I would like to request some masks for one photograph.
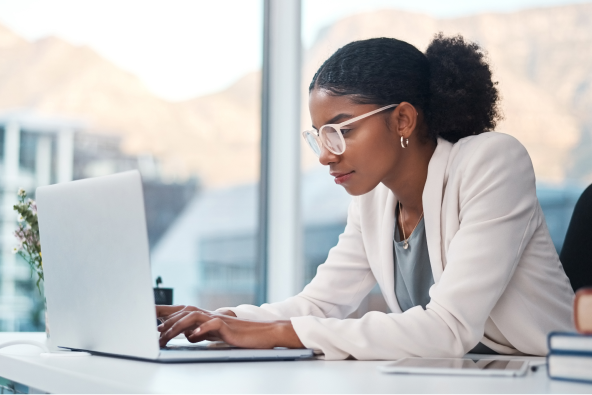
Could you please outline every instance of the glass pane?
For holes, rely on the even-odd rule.
[[[405,2],[394,0],[345,1],[327,0],[303,0],[303,91],[307,91],[310,81],[320,65],[336,50],[351,41],[377,37],[392,37],[407,41],[423,51],[437,32],[447,35],[461,34],[468,40],[476,41],[487,51],[501,95],[504,118],[496,130],[515,137],[526,147],[532,159],[537,179],[537,191],[555,247],[560,252],[575,202],[585,186],[592,182],[592,114],[589,110],[592,103],[592,58],[589,54],[592,32],[584,15],[590,15],[590,6],[582,4],[568,4],[563,1],[522,0],[511,2],[484,1],[480,2],[448,1]],[[327,169],[322,169],[313,155],[303,149],[302,161],[304,213],[308,211],[308,196],[318,191],[316,203],[324,201],[323,189],[340,188],[332,185]],[[316,237],[323,246],[318,247],[315,261],[306,260],[308,281],[315,265],[322,262],[335,242],[339,231],[336,226],[326,230],[327,238]],[[340,204],[326,207],[343,226],[347,214]],[[307,103],[303,103],[303,126],[311,125]],[[345,193],[336,192],[336,199],[345,202],[348,198]],[[373,308],[373,301],[361,307],[358,314]],[[305,228],[306,237],[313,237],[310,228]],[[305,257],[311,247],[305,243]]]
[[[262,5],[260,0],[185,1],[93,0],[82,2],[67,0],[0,2],[0,309],[0,331],[44,330],[44,304],[25,261],[10,251],[17,243],[13,235],[18,222],[12,209],[19,186],[33,199],[36,186],[139,169],[143,177],[146,213],[153,277],[162,277],[162,287],[174,289],[174,304],[192,304],[210,308],[253,302],[258,285],[254,273],[257,228],[260,126],[260,81],[262,30]]]

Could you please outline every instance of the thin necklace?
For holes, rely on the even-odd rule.
[[[412,230],[409,237],[406,237],[405,232],[404,225],[404,221],[402,217],[404,215],[400,201],[398,202],[399,208],[399,213],[401,228],[403,232],[404,249],[408,249],[409,245],[408,241],[411,236],[411,235],[421,220],[423,216],[423,210],[415,226]]]

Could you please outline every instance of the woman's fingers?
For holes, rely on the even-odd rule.
[[[197,343],[205,340],[210,341],[217,341],[221,340],[220,338],[216,336],[211,333],[207,333],[203,334],[199,333],[194,336],[194,331],[196,330],[194,327],[193,329],[189,329],[184,332],[184,334],[188,341],[192,343]]]
[[[177,315],[193,311],[197,311],[207,315],[215,315],[215,313],[193,306],[177,305],[173,306],[161,305],[156,305],[156,312],[157,318],[162,322],[175,318]]]
[[[157,326],[157,331],[162,332],[168,330],[174,323],[191,312],[196,311],[200,312],[204,312],[204,310],[198,308],[193,306],[162,306],[165,307],[184,307],[181,309],[167,309],[160,309],[163,314],[168,312],[173,311],[171,314],[165,317],[156,317],[161,321],[161,325]],[[166,325],[167,321],[170,324]]]
[[[186,316],[190,312],[181,312],[173,316],[171,316],[167,319],[161,324],[157,327],[157,330],[162,333],[167,331],[179,320]]]
[[[157,318],[166,320],[167,317],[184,309],[187,306],[181,305],[176,305],[172,306],[168,305],[156,305],[156,314]]]
[[[205,340],[212,341],[219,340],[218,338],[214,336],[210,333],[203,333],[200,331],[198,331],[199,327],[198,328],[193,330],[188,334],[186,334],[186,336],[187,340],[191,343],[197,343]]]
[[[211,318],[197,311],[192,312],[187,312],[183,317],[179,314],[180,319],[174,320],[177,322],[172,323],[173,319],[169,320],[164,324],[160,326],[164,327],[161,331],[161,336],[159,341],[161,346],[164,346],[169,340],[186,331],[195,329],[195,328]]]
[[[195,324],[191,323],[192,319],[187,320],[186,318],[190,317],[190,313],[186,312],[184,316],[179,316],[174,320],[170,320],[165,323],[158,328],[161,333],[160,334],[159,342],[161,347],[166,345],[168,341],[175,337],[179,334],[185,331],[195,329]]]
[[[222,319],[218,318],[213,318],[205,322],[201,323],[199,327],[193,331],[191,335],[187,337],[189,341],[194,343],[202,340],[206,340],[206,338],[215,338],[224,340],[222,332],[226,332],[227,325]]]
[[[181,317],[183,317],[189,313],[193,311],[192,310],[188,308],[184,308],[184,309],[174,313],[168,316],[164,319],[165,323],[167,321],[171,321],[175,322]]]
[[[161,333],[160,342],[163,347],[170,339],[183,332],[190,342],[197,342],[205,340],[219,340],[218,337],[212,334],[205,334],[202,336],[195,336],[194,331],[197,325],[210,319],[217,314],[194,306],[186,306],[182,305],[172,306],[156,305],[157,318],[163,323],[156,328]],[[192,313],[199,314],[188,318]]]

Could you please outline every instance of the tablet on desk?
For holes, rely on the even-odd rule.
[[[405,358],[379,367],[380,370],[386,373],[422,374],[451,375],[476,375],[499,376],[519,376],[524,375],[528,367],[528,361],[514,360],[478,359],[477,360],[467,359],[441,358]]]

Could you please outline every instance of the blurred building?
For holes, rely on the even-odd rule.
[[[252,209],[255,205],[258,191],[256,183],[229,188],[206,191],[195,198],[169,229],[152,251],[152,269],[154,277],[162,276],[168,286],[175,288],[175,303],[197,305],[210,309],[253,302],[255,297],[256,239],[257,213]],[[330,249],[337,244],[338,238],[345,228],[348,207],[351,197],[340,187],[333,184],[325,169],[319,169],[304,175],[302,182],[303,199],[301,209],[304,227],[303,246],[303,284],[308,283],[315,276],[318,265],[324,262]],[[583,188],[575,186],[538,185],[537,192],[556,249],[560,252],[574,206]],[[386,311],[387,307],[378,288],[375,288],[353,316],[361,316],[364,312],[372,310]]]
[[[28,110],[17,110],[0,114],[0,330],[9,331],[38,330],[43,326],[43,299],[36,289],[28,265],[19,256],[12,253],[12,249],[16,244],[13,233],[17,226],[16,215],[12,207],[17,201],[17,190],[24,187],[29,197],[34,198],[35,189],[39,186],[104,175],[135,169],[139,169],[143,176],[148,231],[150,246],[154,245],[197,191],[199,185],[196,179],[174,183],[164,182],[160,176],[158,161],[150,155],[134,156],[123,153],[120,148],[121,137],[93,132],[81,120],[43,116]]]

